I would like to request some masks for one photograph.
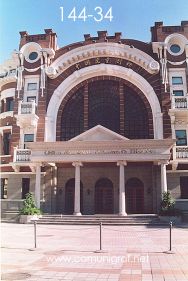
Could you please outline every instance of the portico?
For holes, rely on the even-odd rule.
[[[36,164],[36,179],[35,196],[38,207],[40,200],[40,165],[49,165],[49,163],[64,167],[70,167],[69,170],[74,168],[74,174],[67,175],[67,180],[74,177],[74,186],[73,190],[74,200],[74,215],[81,215],[81,200],[84,200],[81,190],[81,182],[83,182],[82,173],[89,166],[91,170],[90,177],[90,181],[95,188],[91,188],[84,184],[84,194],[96,193],[95,181],[92,182],[93,173],[97,173],[97,166],[102,162],[103,170],[98,173],[98,178],[105,178],[110,177],[110,172],[106,173],[104,164],[111,165],[114,170],[119,170],[115,180],[111,179],[113,186],[112,196],[116,206],[113,212],[125,217],[127,208],[126,205],[127,200],[126,185],[126,181],[131,170],[132,178],[139,178],[139,173],[132,167],[134,163],[138,166],[141,165],[150,165],[150,168],[161,166],[160,179],[160,198],[163,191],[167,191],[166,165],[170,157],[170,151],[174,143],[174,140],[130,140],[102,126],[99,125],[66,142],[50,142],[46,143],[42,142],[35,143],[28,143],[28,148],[31,152],[30,158],[27,158],[26,164]],[[149,191],[154,192],[153,184],[151,179],[151,183],[147,184],[144,197],[149,196]],[[152,177],[152,168],[147,173]],[[60,196],[57,191],[55,200]],[[59,204],[63,204],[66,200],[61,200]],[[22,166],[24,161],[16,161],[20,163]],[[66,173],[62,172],[62,180]],[[61,182],[59,179],[59,184],[61,188]],[[63,172],[67,168],[62,168]],[[135,186],[133,183],[132,191]],[[85,177],[87,176],[87,172],[85,172]],[[129,174],[126,173],[129,169]],[[106,194],[107,198],[110,196]],[[109,199],[104,199],[104,201]]]

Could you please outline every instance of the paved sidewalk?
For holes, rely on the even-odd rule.
[[[188,281],[188,228],[174,228],[172,233],[173,253],[167,252],[169,248],[169,229],[164,227],[157,227],[153,228],[145,226],[104,226],[102,246],[106,252],[102,253],[95,252],[99,247],[99,226],[49,225],[37,225],[37,250],[33,251],[34,243],[33,233],[34,233],[33,225],[10,224],[2,223],[2,279],[7,281],[11,280],[44,281],[58,281],[62,280],[77,281],[157,281]]]

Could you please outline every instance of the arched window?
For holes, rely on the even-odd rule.
[[[119,81],[109,80],[97,80],[88,83],[88,92],[84,99],[84,88],[82,87],[75,92],[69,99],[65,105],[63,111],[61,118],[61,140],[66,141],[80,134],[86,130],[98,125],[101,125],[117,133],[120,133],[120,104]],[[129,86],[125,85],[124,88],[124,102],[121,101],[121,121],[124,117],[124,136],[130,139],[147,139],[151,137],[149,134],[149,115],[148,110],[141,96]],[[121,126],[121,132],[123,135],[123,130]]]
[[[118,82],[114,81],[106,80],[102,80],[98,81],[90,82],[89,87],[89,128],[91,128],[97,125],[101,125],[115,132],[119,133],[119,127],[120,129],[119,122],[120,124],[119,103],[119,98],[118,89],[119,85]]]
[[[84,105],[83,96],[83,88],[81,88],[68,100],[63,111],[61,122],[61,140],[65,141],[70,139],[80,134],[84,131],[84,124],[83,103]]]
[[[135,91],[130,88],[125,86],[124,89],[124,96],[125,102],[124,100],[125,112],[125,137],[132,139],[145,139],[149,138],[149,129],[148,114],[147,110],[143,101],[140,97]]]

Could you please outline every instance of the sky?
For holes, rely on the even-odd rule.
[[[10,57],[12,51],[19,48],[20,31],[26,31],[30,34],[42,34],[46,28],[51,28],[58,34],[58,44],[60,48],[71,43],[83,40],[83,35],[90,33],[92,36],[96,36],[98,30],[108,30],[108,35],[112,35],[116,32],[122,32],[122,38],[126,38],[139,40],[149,42],[151,38],[150,27],[153,26],[155,21],[163,21],[164,25],[180,25],[182,20],[188,20],[188,0],[0,0],[0,64]],[[74,11],[70,14],[75,7],[75,21],[67,16],[73,16]],[[84,12],[87,17],[83,20]],[[113,16],[110,21],[109,15]],[[63,11],[63,22],[62,19],[62,9]],[[104,17],[107,12],[107,18]],[[79,19],[80,12],[81,14]]]

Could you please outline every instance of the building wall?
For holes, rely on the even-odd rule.
[[[81,181],[83,185],[83,210],[85,214],[94,214],[95,198],[95,185],[97,181],[101,178],[107,178],[111,180],[113,184],[114,190],[114,213],[118,213],[119,203],[119,168],[114,166],[115,167],[81,167]],[[152,166],[141,166],[138,164],[133,168],[128,165],[125,169],[125,184],[128,179],[135,177],[139,178],[144,184],[144,205],[145,213],[153,213],[154,209],[153,208],[153,193],[155,188],[152,184]],[[57,173],[58,177],[57,184],[57,194],[56,209],[59,213],[63,213],[65,210],[65,188],[66,182],[70,179],[75,177],[75,168],[59,168]],[[90,193],[88,196],[87,190],[90,189]],[[62,193],[58,191],[62,188]]]

